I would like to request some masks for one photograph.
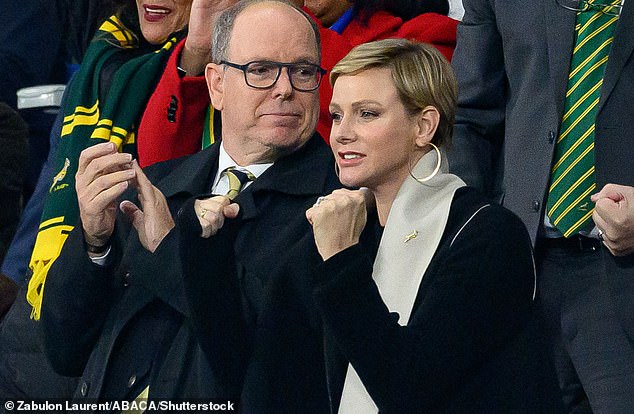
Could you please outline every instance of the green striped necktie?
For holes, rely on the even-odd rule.
[[[547,203],[547,214],[554,226],[566,237],[576,234],[590,222],[594,206],[589,198],[596,188],[594,151],[595,127],[595,120],[606,66],[613,39],[613,35],[619,16],[609,12],[617,9],[613,6],[597,7],[588,2],[588,7],[578,12],[575,30],[576,39],[571,62],[563,117],[559,136],[556,144]],[[621,1],[609,2],[613,5],[619,5]]]

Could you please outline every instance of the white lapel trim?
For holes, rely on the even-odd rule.
[[[438,246],[446,225],[455,190],[466,185],[459,177],[447,173],[446,161],[437,175],[424,184],[408,177],[403,183],[392,205],[380,243],[373,270],[373,276],[383,300],[390,311],[399,314],[399,324],[404,327],[408,323],[422,278]],[[362,413],[375,413],[379,411],[353,367],[349,364],[339,410],[339,414]],[[437,161],[435,151],[430,151],[422,157],[413,170],[413,174],[418,177],[428,176],[433,171]]]

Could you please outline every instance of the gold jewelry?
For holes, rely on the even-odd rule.
[[[427,143],[432,146],[435,151],[437,155],[437,162],[436,166],[431,174],[426,177],[422,178],[419,178],[413,175],[411,166],[410,162],[408,166],[408,171],[411,177],[417,181],[421,183],[422,183],[426,182],[430,180],[439,172],[441,165],[441,153],[439,149],[436,145],[431,142]]]
[[[205,214],[209,211],[203,208],[201,210],[200,217],[203,218],[205,217]]]
[[[320,196],[320,198],[319,196],[314,204],[314,208],[315,207],[319,206],[321,202],[325,200],[326,197],[324,196]]]
[[[405,236],[404,243],[406,243],[413,239],[414,239],[418,236],[418,232],[419,231],[415,230],[413,232]]]

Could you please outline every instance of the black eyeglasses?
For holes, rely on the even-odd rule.
[[[607,15],[614,16],[619,16],[622,8],[622,1],[620,0],[610,3],[598,2],[591,0],[554,0],[557,4],[565,9],[577,12],[582,12],[591,11],[595,12],[600,11]]]
[[[284,63],[269,61],[253,61],[242,65],[223,60],[220,63],[242,71],[247,85],[257,89],[267,89],[273,87],[278,80],[280,76],[282,68],[287,68],[288,73],[291,85],[295,90],[303,92],[308,92],[316,90],[319,86],[323,77],[327,71],[316,64],[304,63]]]

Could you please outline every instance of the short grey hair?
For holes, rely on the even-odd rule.
[[[216,21],[213,33],[211,53],[212,62],[218,64],[223,60],[227,60],[228,50],[235,21],[240,14],[246,9],[252,5],[262,3],[280,3],[285,4],[301,13],[309,23],[313,31],[315,37],[319,63],[321,62],[321,44],[319,31],[319,27],[311,17],[299,7],[287,0],[242,0],[234,5],[224,10],[219,16]]]

